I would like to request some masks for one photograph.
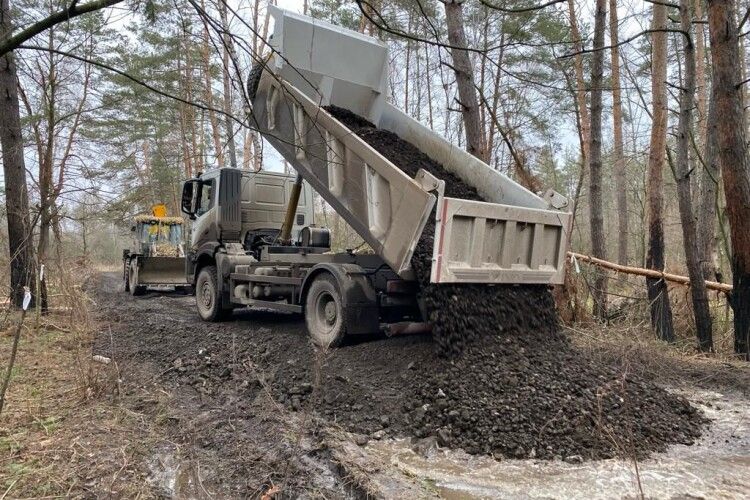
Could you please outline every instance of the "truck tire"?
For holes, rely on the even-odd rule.
[[[197,309],[200,317],[205,321],[216,322],[226,319],[232,310],[222,308],[221,299],[218,283],[218,276],[216,266],[211,265],[201,268],[196,280],[195,291]]]
[[[127,292],[131,291],[130,290],[129,269],[129,261],[124,261],[123,266],[123,270],[124,290]]]
[[[137,264],[137,260],[131,260],[129,264],[128,273],[128,278],[126,284],[126,290],[128,290],[132,296],[138,296],[143,294],[146,290],[146,286],[138,284],[137,274],[136,270]]]
[[[249,100],[253,100],[255,97],[262,73],[267,62],[263,61],[254,65],[249,73],[247,83],[247,92]]]
[[[312,341],[317,346],[324,349],[340,345],[346,335],[348,325],[344,312],[341,293],[334,277],[327,273],[322,273],[315,277],[307,293],[305,303],[305,317],[306,325]]]

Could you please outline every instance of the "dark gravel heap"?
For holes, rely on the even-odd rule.
[[[412,257],[412,266],[419,281],[421,293],[433,330],[439,353],[448,356],[460,354],[468,343],[477,337],[500,333],[517,334],[531,329],[539,330],[552,334],[558,330],[557,318],[553,301],[546,286],[531,286],[468,284],[447,284],[435,285],[430,282],[435,227],[434,217],[430,217]],[[327,110],[412,178],[422,169],[445,181],[445,195],[454,198],[483,201],[475,189],[465,183],[411,144],[391,132],[377,129],[372,123],[346,109],[330,106]]]
[[[417,437],[435,436],[446,446],[463,448],[470,453],[491,453],[512,457],[561,457],[603,458],[613,456],[645,455],[650,451],[664,449],[668,443],[689,443],[700,434],[704,419],[689,403],[644,380],[624,375],[611,367],[595,363],[575,350],[560,331],[553,299],[546,286],[432,285],[429,281],[433,245],[434,221],[431,217],[416,248],[412,262],[433,330],[433,336],[442,359],[413,379],[411,400],[405,403],[406,425]],[[328,106],[328,111],[411,177],[421,168],[446,181],[446,196],[481,201],[477,192],[412,145],[392,133],[376,129],[372,123],[344,109]]]

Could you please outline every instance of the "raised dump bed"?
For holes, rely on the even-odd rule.
[[[541,198],[449,142],[385,101],[388,53],[385,45],[379,40],[270,6],[275,22],[272,55],[261,72],[249,84],[253,107],[253,124],[302,176],[402,278],[412,278],[410,259],[429,217],[435,217],[435,232],[431,278],[432,283],[523,283],[549,284],[562,283],[567,232],[572,215],[564,210],[567,200],[552,191]],[[412,179],[322,108],[330,105],[348,109],[406,140],[479,192],[484,202],[444,197],[444,181],[421,169]]]

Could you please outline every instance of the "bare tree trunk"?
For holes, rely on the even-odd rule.
[[[31,285],[35,280],[33,247],[29,212],[23,142],[17,88],[17,72],[12,50],[0,58],[0,125],[0,146],[2,150],[3,168],[6,200],[10,269],[11,303],[18,307],[22,305],[24,294],[24,286],[34,289]],[[12,33],[9,0],[0,0],[0,40],[6,40]]]
[[[692,110],[694,105],[696,68],[695,51],[691,36],[683,35],[683,52],[685,69],[679,97],[680,109],[677,140],[677,159],[675,171],[675,178],[677,186],[678,200],[688,273],[691,281],[690,288],[699,349],[704,352],[713,351],[712,328],[712,321],[709,308],[708,297],[699,257],[698,243],[696,235],[696,224],[693,213],[690,176],[691,172],[689,157],[690,138],[693,122]],[[680,21],[681,29],[688,34],[692,32],[692,22],[690,0],[680,0]]]
[[[245,133],[245,136],[243,140],[243,161],[242,166],[243,170],[250,170],[250,166],[252,158],[252,138],[251,136],[252,132],[249,128]]]
[[[229,26],[227,12],[227,8],[225,0],[219,0],[218,3],[222,25],[225,32],[223,36],[223,90],[224,118],[227,137],[227,147],[229,154],[230,167],[237,168],[237,163],[235,134],[232,119],[232,90],[230,74],[230,59],[234,61],[234,47],[232,38],[229,33]]]
[[[716,94],[717,113],[720,118],[717,125],[719,157],[726,199],[732,246],[733,291],[731,301],[734,313],[735,351],[750,361],[750,161],[745,140],[745,128],[737,125],[744,123],[743,103],[738,79],[741,66],[737,25],[735,20],[733,0],[708,0],[708,16],[711,45],[713,83]]]
[[[619,42],[618,29],[617,0],[609,0],[610,16],[611,72],[611,80],[613,88],[613,122],[614,144],[614,173],[616,197],[616,204],[618,215],[618,264],[628,265],[628,240],[629,236],[628,223],[626,168],[624,152],[622,108],[618,40]]]
[[[703,160],[702,164],[699,186],[697,221],[697,237],[699,248],[699,256],[705,279],[711,280],[716,279],[721,274],[718,267],[718,243],[716,226],[717,222],[717,201],[719,174],[716,127],[717,123],[716,108],[713,91],[709,101],[708,94],[709,90],[706,78],[706,57],[704,36],[705,32],[704,23],[697,23],[695,27],[696,33],[696,65],[698,126],[698,141]],[[694,19],[703,20],[703,0],[695,0]]]
[[[411,52],[412,50],[410,40],[406,39],[405,41],[406,47],[405,75],[404,82],[404,104],[403,109],[405,113],[409,114],[409,89],[410,72],[411,58]],[[409,12],[409,17],[407,29],[407,32],[411,33],[412,27],[412,16]]]
[[[604,46],[604,33],[606,21],[607,0],[597,0],[596,5],[593,46],[594,50],[591,71],[591,126],[589,142],[589,168],[590,224],[592,251],[593,256],[602,259],[606,259],[606,255],[602,193],[602,97]],[[595,273],[593,294],[594,302],[594,314],[601,319],[606,319],[607,303],[607,277],[604,270],[596,269]]]
[[[701,154],[705,154],[706,143],[707,139],[708,105],[708,86],[706,78],[706,57],[704,36],[705,30],[703,22],[695,24],[695,46],[697,97],[696,103],[698,116],[697,117],[698,143],[701,150]],[[703,0],[694,0],[694,11],[693,18],[700,21],[704,20],[703,11]]]
[[[663,272],[665,263],[663,217],[663,175],[666,146],[667,120],[668,116],[666,86],[667,44],[667,33],[663,31],[652,33],[652,122],[647,180],[648,227],[649,231],[646,267]],[[650,304],[652,325],[660,339],[670,342],[674,341],[674,334],[671,309],[666,282],[664,280],[647,278],[647,288]],[[654,3],[653,8],[652,28],[656,30],[665,30],[667,22],[666,4]]]
[[[206,105],[209,106],[208,113],[211,126],[215,152],[216,157],[219,168],[224,167],[224,153],[222,145],[218,121],[216,114],[213,109],[213,95],[210,56],[210,40],[208,26],[205,20],[203,22],[203,36],[201,52],[203,65],[204,81],[204,100]],[[201,0],[201,6],[205,11],[205,2]]]
[[[178,104],[178,111],[180,122],[180,136],[183,159],[183,175],[187,178],[191,178],[193,170],[192,161],[188,138],[187,126],[188,118],[188,106],[184,103]],[[183,47],[177,57],[178,84],[179,94],[183,99],[187,99],[187,95],[184,72],[182,61],[182,53],[187,52],[187,47]]]
[[[568,0],[568,10],[574,49],[576,53],[574,57],[574,63],[577,89],[576,94],[577,105],[579,112],[578,126],[581,145],[582,165],[588,165],[589,153],[590,120],[586,97],[586,85],[584,77],[583,62],[583,56],[581,53],[583,49],[583,44],[575,12],[575,0]]]
[[[430,47],[428,44],[424,44],[425,50],[425,70],[427,83],[426,84],[427,97],[428,113],[428,121],[430,129],[434,131],[433,113],[432,94],[432,90],[430,68],[430,60],[429,55]]]
[[[699,248],[699,256],[705,279],[714,280],[719,280],[720,272],[719,268],[717,226],[718,191],[720,178],[720,172],[718,150],[718,135],[717,128],[718,124],[717,109],[714,90],[712,91],[709,105],[705,146],[704,162],[701,166],[701,176],[697,222],[697,237]]]
[[[486,162],[489,160],[484,143],[484,135],[481,126],[479,109],[472,66],[468,51],[452,47],[451,52],[458,90],[459,103],[462,113],[466,142],[466,148],[469,153]],[[463,16],[463,0],[443,0],[445,9],[449,43],[454,47],[467,47]]]

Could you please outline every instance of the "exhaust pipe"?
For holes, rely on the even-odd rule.
[[[384,329],[386,336],[391,337],[398,335],[404,335],[428,333],[432,331],[432,324],[425,322],[413,322],[406,321],[394,323],[384,325]]]
[[[303,179],[301,175],[297,173],[297,177],[291,191],[290,198],[279,238],[282,245],[287,245],[291,244],[291,231],[293,226],[301,191]]]

